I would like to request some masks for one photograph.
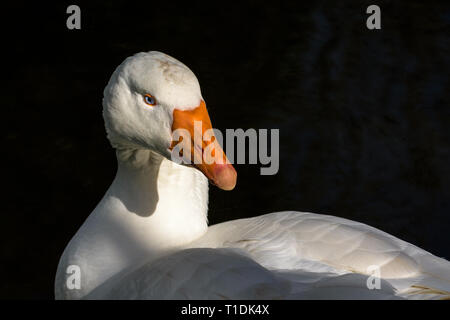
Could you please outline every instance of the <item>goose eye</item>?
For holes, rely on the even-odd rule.
[[[154,106],[156,103],[156,101],[154,97],[149,94],[145,94],[147,95],[144,95],[144,102],[149,105]]]

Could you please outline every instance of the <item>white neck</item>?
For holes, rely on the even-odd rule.
[[[82,271],[84,286],[80,296],[85,294],[122,270],[157,257],[172,249],[185,245],[203,235],[207,229],[208,182],[201,172],[193,168],[176,164],[149,150],[117,150],[118,172],[113,182],[104,197],[71,241],[60,262],[61,271],[64,272],[68,265],[79,265]]]
[[[128,231],[143,241],[143,245],[152,249],[160,249],[186,244],[206,233],[207,226],[208,182],[202,173],[191,167],[182,166],[168,160],[156,153],[149,150],[117,150],[118,172],[103,201],[116,203],[113,211],[108,205],[108,210],[102,211],[102,215],[113,215],[129,228]]]

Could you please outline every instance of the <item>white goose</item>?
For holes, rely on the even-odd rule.
[[[128,58],[116,69],[104,91],[103,112],[109,140],[117,151],[118,171],[112,184],[101,201],[69,243],[60,260],[55,281],[55,295],[57,299],[146,299],[158,298],[227,299],[311,299],[362,299],[421,298],[444,299],[450,297],[450,263],[404,241],[364,224],[336,217],[302,212],[277,212],[253,218],[232,221],[207,227],[208,179],[220,188],[227,190],[233,189],[236,182],[236,173],[230,163],[190,166],[177,164],[171,161],[172,134],[175,129],[183,128],[193,133],[195,120],[201,120],[205,130],[211,126],[197,79],[190,69],[176,59],[159,52],[140,53]],[[72,277],[73,265],[78,269],[78,281]],[[197,151],[206,146],[191,141]],[[217,143],[214,150],[226,159]],[[377,267],[381,280],[377,286]]]

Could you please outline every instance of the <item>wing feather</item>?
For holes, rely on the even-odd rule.
[[[189,247],[167,255],[155,261],[145,263],[132,271],[128,270],[95,290],[86,298],[129,299],[397,299],[401,298],[416,299],[448,299],[450,295],[450,263],[408,243],[367,225],[337,217],[310,213],[288,211],[269,214],[253,218],[236,220],[212,226],[203,237],[193,242]],[[367,285],[373,266],[379,267],[380,289],[370,290]]]

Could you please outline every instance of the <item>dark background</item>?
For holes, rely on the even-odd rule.
[[[373,1],[243,2],[194,2],[148,1],[141,3],[122,1],[99,3],[74,1],[81,7],[82,30],[68,30],[66,8],[73,2],[2,5],[3,52],[12,56],[2,61],[3,78],[7,80],[6,91],[2,97],[3,121],[2,147],[3,204],[1,218],[1,298],[53,298],[53,282],[58,260],[67,243],[99,201],[114,178],[116,167],[115,155],[106,138],[101,111],[102,91],[114,69],[128,56],[140,51],[159,50],[175,57],[191,68],[199,80],[215,128],[280,128],[280,170],[276,176],[259,176],[260,165],[237,165],[238,183],[234,191],[226,192],[210,188],[210,223],[284,210],[295,210],[331,214],[369,224],[450,260],[449,232],[450,228],[450,110],[449,78],[450,64],[450,2],[398,1]],[[371,31],[366,28],[366,7],[374,3],[381,7],[382,29]]]

